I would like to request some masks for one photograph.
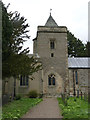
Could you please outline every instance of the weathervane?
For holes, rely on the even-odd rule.
[[[52,8],[51,10],[50,8],[50,16],[51,14]]]

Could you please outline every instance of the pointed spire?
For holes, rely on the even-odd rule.
[[[51,14],[52,9],[50,9],[50,15],[45,25],[46,26],[53,27],[58,26],[54,19],[53,18]]]

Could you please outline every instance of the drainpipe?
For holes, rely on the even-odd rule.
[[[76,96],[75,87],[75,80],[74,73],[74,69],[73,71],[73,92],[74,98]]]

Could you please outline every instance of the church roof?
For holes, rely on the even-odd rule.
[[[77,57],[75,58],[68,58],[68,67],[71,68],[90,68],[90,58],[84,57]]]
[[[51,15],[51,12],[50,15],[45,25],[46,26],[53,27],[57,26],[55,27],[59,26],[57,24]]]

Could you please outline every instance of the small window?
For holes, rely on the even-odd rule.
[[[28,76],[24,76],[26,75],[22,76],[21,74],[20,79],[20,86],[28,86]]]
[[[51,57],[54,57],[54,53],[51,53]]]
[[[51,85],[55,85],[55,75],[51,74],[52,75],[48,76],[48,84]]]
[[[75,71],[75,74],[76,84],[78,84],[78,78],[77,71]]]
[[[50,48],[53,49],[55,48],[55,44],[54,41],[50,41]]]

